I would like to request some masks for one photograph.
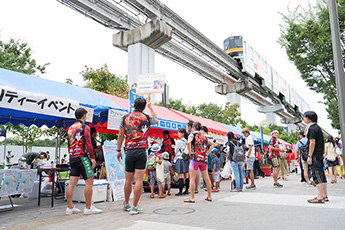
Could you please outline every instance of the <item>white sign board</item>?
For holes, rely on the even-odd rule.
[[[120,126],[120,125],[122,121],[123,116],[127,114],[126,112],[112,109],[109,109],[108,112],[108,120],[107,129],[112,130],[119,130]]]
[[[164,74],[159,73],[157,74],[147,74],[141,75],[138,77],[138,81],[136,93],[139,94],[149,94],[149,93],[153,94],[160,93],[164,93],[164,88],[166,75]]]
[[[79,103],[76,101],[43,95],[18,90],[3,86],[0,85],[0,107],[29,112],[54,116],[68,118],[75,118],[74,111],[79,107]]]

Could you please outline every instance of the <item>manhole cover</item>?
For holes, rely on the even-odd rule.
[[[165,208],[155,209],[153,212],[157,214],[164,215],[180,215],[189,214],[195,212],[195,210],[190,208],[170,207],[172,208]]]

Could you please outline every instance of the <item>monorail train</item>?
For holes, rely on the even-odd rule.
[[[242,66],[242,72],[246,73],[251,77],[259,79],[263,88],[272,92],[279,97],[284,96],[284,100],[293,107],[297,106],[302,114],[303,113],[310,110],[309,104],[303,100],[301,96],[288,84],[257,52],[244,40],[242,36],[232,36],[224,40],[224,51],[229,55],[240,62]]]

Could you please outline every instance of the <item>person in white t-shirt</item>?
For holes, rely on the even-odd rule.
[[[246,153],[246,168],[249,174],[250,179],[252,184],[246,187],[248,189],[256,189],[256,187],[254,179],[254,171],[253,173],[255,158],[255,154],[254,141],[252,137],[248,128],[244,128],[242,131],[243,134],[245,138],[245,145],[248,149]]]

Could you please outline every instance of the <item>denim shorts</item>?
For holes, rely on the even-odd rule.
[[[220,171],[218,171],[214,173],[213,176],[214,182],[219,182],[220,180],[219,179]]]
[[[163,186],[163,183],[157,180],[156,173],[155,169],[154,171],[148,171],[149,181],[149,185],[150,187],[154,187],[155,183],[156,181],[158,186]]]

